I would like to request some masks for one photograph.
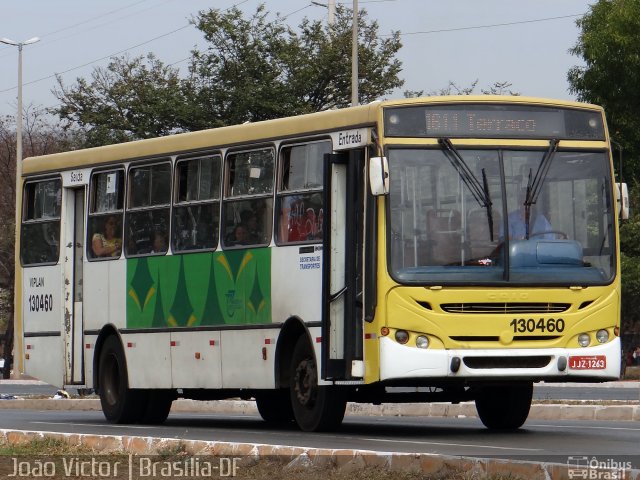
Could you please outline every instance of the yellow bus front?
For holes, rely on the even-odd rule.
[[[600,381],[618,378],[620,370],[620,289],[617,229],[612,165],[604,114],[600,108],[588,105],[522,98],[474,97],[453,102],[444,98],[419,105],[400,102],[382,109],[383,152],[388,162],[390,184],[387,195],[378,199],[379,242],[376,320],[366,327],[367,350],[367,380],[406,384],[433,380],[471,385],[475,382],[517,381]]]

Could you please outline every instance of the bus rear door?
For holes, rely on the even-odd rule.
[[[78,171],[66,172],[63,176],[64,193],[63,198],[63,231],[62,256],[64,280],[64,314],[63,332],[65,356],[64,367],[64,375],[65,385],[81,385],[85,384],[84,370],[83,277],[84,240],[85,222],[85,193],[90,171]]]

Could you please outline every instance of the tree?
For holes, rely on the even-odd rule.
[[[199,121],[193,128],[233,124],[307,113],[348,106],[351,101],[351,11],[341,6],[337,8],[335,24],[328,26],[319,21],[303,20],[298,34],[286,26],[281,18],[270,20],[264,6],[260,6],[251,18],[245,19],[237,7],[225,12],[217,10],[201,12],[195,23],[211,46],[204,52],[194,50],[191,65],[190,91],[198,98],[197,104],[205,110],[193,121]],[[401,46],[398,31],[383,39],[378,35],[378,22],[368,22],[366,10],[359,14],[359,102],[368,103],[404,84],[398,77],[402,64],[394,57]]]
[[[166,66],[151,53],[145,57],[130,58],[126,56],[112,59],[106,68],[98,67],[92,73],[90,82],[80,77],[74,86],[66,87],[58,76],[59,87],[52,92],[62,102],[61,106],[53,110],[64,121],[66,126],[77,126],[85,133],[85,146],[95,146],[132,140],[156,137],[179,131],[188,108],[177,69]]]
[[[314,112],[349,105],[351,96],[351,11],[338,7],[334,26],[327,26],[319,21],[304,20],[295,32],[281,17],[271,18],[262,5],[251,17],[245,18],[239,9],[201,11],[193,21],[210,46],[206,50],[193,50],[188,78],[179,79],[177,71],[167,67],[151,54],[146,59],[114,58],[106,69],[96,67],[90,81],[78,77],[76,85],[66,88],[58,78],[59,87],[54,93],[62,105],[54,111],[69,125],[77,125],[85,131],[90,146],[163,135],[177,131],[188,131]],[[364,10],[359,15],[359,70],[361,74],[359,89],[360,101],[364,103],[377,99],[403,84],[399,77],[401,65],[396,55],[401,46],[398,31],[382,38],[377,22],[369,21]]]
[[[570,50],[572,54],[582,58],[584,65],[572,67],[568,73],[569,88],[580,100],[602,105],[606,111],[609,128],[614,139],[623,146],[626,158],[623,168],[626,176],[636,176],[638,171],[638,150],[640,146],[640,118],[637,114],[640,108],[640,92],[637,87],[640,82],[640,0],[600,0],[589,7],[590,11],[576,22],[581,30],[576,46]]]
[[[447,86],[436,91],[432,91],[427,93],[423,90],[415,91],[408,90],[404,92],[405,98],[414,98],[422,96],[451,95],[473,95],[477,94],[475,91],[479,80],[477,79],[468,87],[461,87],[456,83],[450,80]],[[481,89],[481,94],[486,95],[520,95],[520,93],[510,90],[512,83],[506,81],[502,82],[495,82],[486,89]]]
[[[632,183],[631,196],[633,206],[640,198],[638,183],[640,144],[640,119],[637,114],[640,107],[640,92],[637,87],[640,81],[640,0],[599,0],[591,6],[587,14],[577,21],[581,31],[576,45],[571,49],[571,53],[582,58],[584,65],[571,67],[568,74],[570,89],[580,100],[602,105],[606,111],[609,129],[616,143],[623,148],[625,158],[620,175]],[[622,291],[622,332],[625,340],[633,345],[638,342],[640,331],[640,304],[638,300],[640,293],[640,246],[637,235],[640,231],[640,216],[635,215],[620,228],[622,256],[621,261]]]
[[[15,247],[15,184],[16,144],[15,119],[9,115],[0,119],[0,188],[0,288],[2,292],[0,300],[0,331],[5,331],[4,342],[4,357],[5,361],[4,378],[9,377],[13,344],[14,318],[13,306],[15,271],[14,257]],[[23,115],[24,120],[23,131],[23,149],[25,156],[42,155],[68,149],[75,145],[75,139],[73,135],[63,132],[61,128],[51,123],[51,119],[46,113],[44,109],[28,106]]]

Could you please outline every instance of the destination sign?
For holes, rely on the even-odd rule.
[[[385,109],[385,135],[393,137],[468,137],[491,138],[546,138],[585,140],[605,140],[604,127],[601,114],[595,111],[519,105],[480,105],[458,104],[460,105],[396,107]]]

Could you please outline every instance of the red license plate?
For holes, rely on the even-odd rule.
[[[606,356],[602,355],[596,355],[594,356],[569,356],[569,368],[575,370],[606,369]]]

